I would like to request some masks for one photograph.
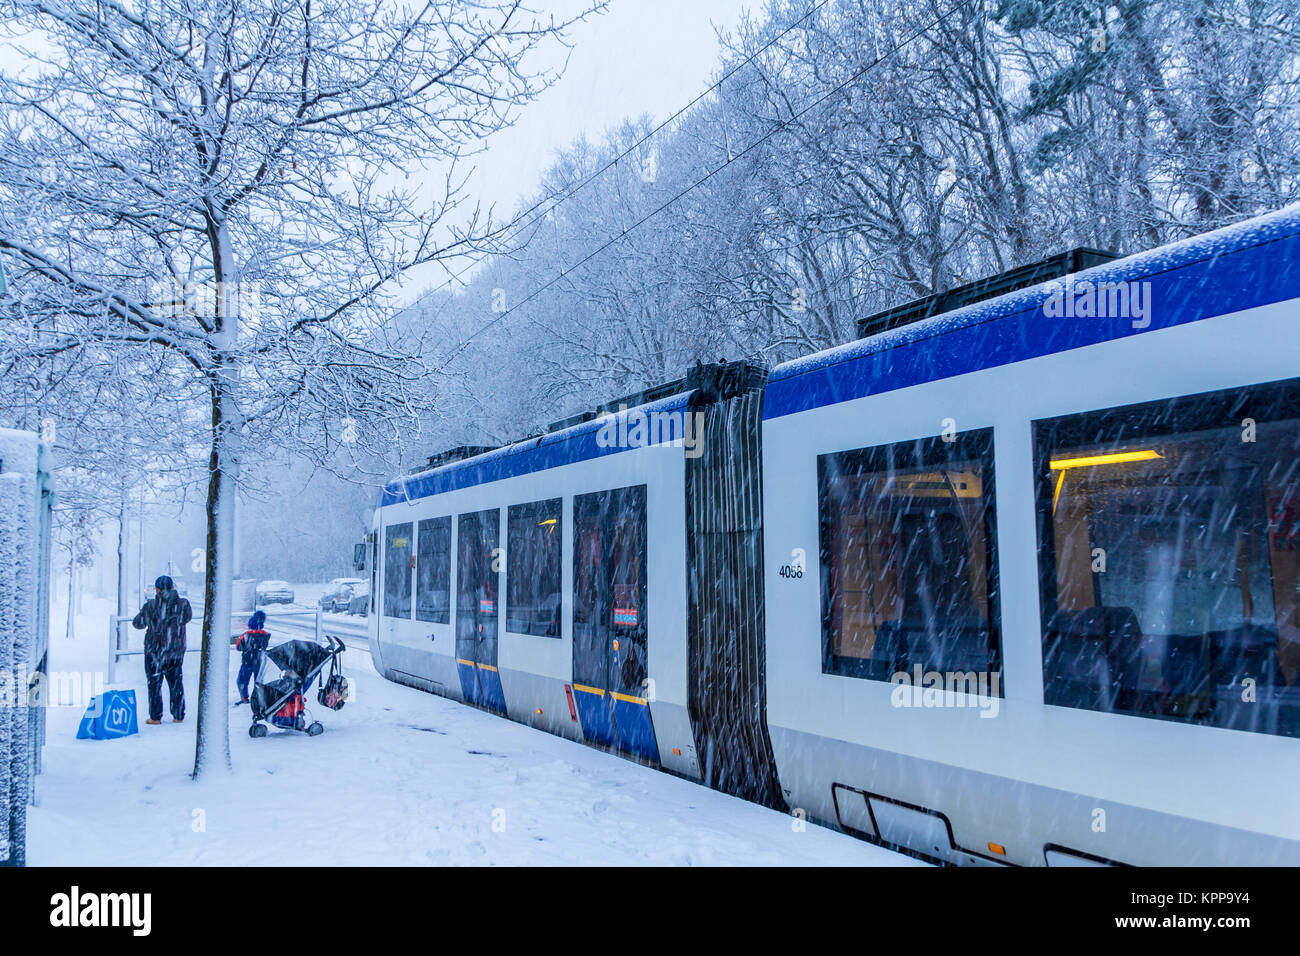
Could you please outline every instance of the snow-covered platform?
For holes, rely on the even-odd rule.
[[[120,687],[134,687],[141,706],[141,735],[105,742],[74,740],[81,708],[51,708],[45,773],[37,781],[38,806],[30,814],[29,862],[33,865],[357,865],[484,864],[513,865],[916,865],[916,861],[819,826],[800,826],[790,817],[459,704],[385,681],[374,672],[368,653],[353,649],[342,659],[355,696],[341,711],[317,713],[327,731],[317,739],[283,733],[257,740],[247,737],[247,707],[231,711],[234,775],[195,785],[189,778],[194,744],[193,715],[183,725],[144,726],[145,684],[139,657],[119,669]],[[62,636],[63,609],[56,609],[51,659],[54,671],[102,671],[108,603],[87,600],[72,642]],[[185,674],[190,713],[194,714],[199,670],[192,654]]]

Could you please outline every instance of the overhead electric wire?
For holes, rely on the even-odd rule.
[[[628,227],[608,239],[595,249],[536,289],[518,303],[504,310],[478,328],[449,352],[440,366],[441,371],[462,350],[480,335],[577,270],[620,240],[742,158],[788,126],[848,87],[894,54],[900,51],[918,38],[941,24],[963,7],[967,6],[975,0],[961,0],[947,11],[911,34],[907,38],[877,57],[845,80],[768,130],[738,153],[731,155],[721,164],[665,201]]]
[[[704,89],[692,99],[654,127],[625,149],[567,190],[547,195],[522,212],[503,228],[503,232],[521,229],[528,224],[525,220],[544,206],[551,204],[547,211],[548,215],[606,172],[643,146],[652,138],[750,64],[760,55],[825,6],[831,0],[819,0],[816,4]],[[409,310],[461,279],[467,273],[480,264],[481,260],[476,260],[435,288],[424,292],[403,309]]]

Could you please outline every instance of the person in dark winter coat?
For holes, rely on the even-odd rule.
[[[257,609],[248,621],[248,629],[237,640],[235,645],[242,655],[240,668],[237,677],[237,686],[241,697],[240,704],[249,703],[249,682],[255,676],[269,642],[269,633],[264,628],[266,617],[265,612]]]
[[[183,664],[186,647],[186,626],[192,619],[192,610],[189,602],[178,594],[170,577],[163,575],[155,581],[155,596],[143,606],[132,622],[133,628],[145,630],[144,649],[145,668],[148,687],[149,724],[160,724],[163,710],[161,687],[165,679],[168,684],[170,711],[175,722],[182,722],[185,714],[183,679]]]

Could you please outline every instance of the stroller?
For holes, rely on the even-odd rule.
[[[252,719],[249,734],[252,738],[266,737],[269,731],[266,722],[274,726],[315,736],[323,732],[323,724],[309,719],[304,696],[313,680],[321,675],[321,686],[317,696],[320,704],[333,710],[340,710],[348,697],[348,681],[342,676],[338,658],[346,648],[344,643],[326,635],[327,646],[308,640],[290,640],[265,650],[250,696]],[[321,673],[328,664],[330,671],[327,679]]]

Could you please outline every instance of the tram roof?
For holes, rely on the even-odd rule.
[[[816,408],[1133,335],[1141,334],[1300,296],[1300,203],[1278,211],[1014,292],[779,365],[770,372],[763,416],[769,420]],[[1070,282],[1076,296],[1088,287],[1079,284],[1144,283],[1149,324],[1135,328],[1131,314],[1084,318],[1050,316],[1044,306],[1059,299],[1065,282]]]
[[[764,420],[1033,358],[1178,325],[1300,296],[1300,203],[1276,212],[1134,255],[784,363],[770,371],[764,401]],[[627,448],[599,444],[596,437],[609,421],[640,413],[682,411],[689,405],[692,389],[388,482],[377,499],[380,507],[615,454]],[[1131,315],[1060,317],[1049,315],[1044,306],[1061,295],[1064,283],[1077,295],[1088,286],[1149,282],[1143,291],[1149,322],[1137,328]]]
[[[610,422],[625,421],[635,413],[669,413],[685,411],[693,392],[684,392],[652,402],[615,412],[562,429],[526,439],[483,454],[389,482],[379,494],[377,505],[381,507],[526,474],[533,473],[617,453],[629,449],[621,446],[602,446],[597,440],[598,434]]]

